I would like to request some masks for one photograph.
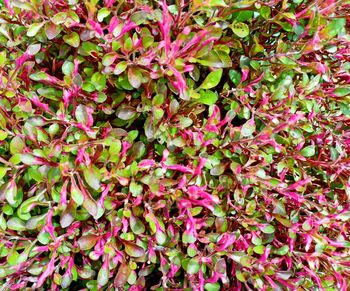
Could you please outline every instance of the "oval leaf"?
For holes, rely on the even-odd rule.
[[[141,257],[145,255],[145,252],[143,248],[133,243],[129,242],[124,242],[125,247],[125,251],[129,256],[134,257]]]
[[[95,190],[99,190],[100,188],[100,172],[98,168],[96,166],[92,165],[88,167],[86,167],[83,169],[83,173],[85,180],[90,187]]]
[[[222,76],[223,69],[221,68],[217,70],[210,73],[209,74],[205,79],[200,87],[203,89],[210,89],[218,85]]]
[[[67,35],[64,35],[63,38],[64,42],[65,42],[69,45],[73,47],[78,48],[80,44],[80,38],[78,34],[79,33],[73,32]]]
[[[86,235],[81,237],[78,241],[78,246],[79,244],[80,249],[84,250],[88,250],[95,246],[95,245],[99,238],[99,236],[91,234],[90,235]]]
[[[34,37],[39,31],[43,26],[44,24],[44,22],[40,23],[34,23],[31,25],[30,26],[28,30],[27,31],[27,36],[30,37]]]
[[[241,38],[243,38],[249,35],[249,26],[247,24],[240,22],[236,23],[234,23],[231,28],[234,33]]]
[[[140,87],[142,82],[142,75],[140,71],[135,67],[130,67],[128,70],[128,79],[132,87],[136,88],[136,89]]]
[[[217,94],[209,90],[201,90],[200,93],[200,98],[197,100],[201,103],[207,105],[211,105],[215,104],[218,99],[218,98]]]

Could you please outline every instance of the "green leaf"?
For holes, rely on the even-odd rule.
[[[10,205],[6,204],[2,207],[2,212],[7,215],[11,216],[12,215],[14,211],[12,207]]]
[[[266,225],[262,227],[261,230],[262,232],[266,234],[270,234],[275,232],[275,230],[274,226],[270,225]]]
[[[187,250],[187,254],[191,257],[193,257],[197,255],[197,253],[196,249],[192,248],[193,247],[188,247]]]
[[[102,64],[105,66],[111,66],[114,62],[118,56],[115,52],[112,52],[107,54],[103,57],[102,62]]]
[[[230,80],[234,83],[236,87],[240,84],[241,78],[242,77],[241,73],[235,70],[230,70],[229,72],[229,76]]]
[[[82,86],[82,89],[87,92],[92,92],[96,90],[95,86],[91,83],[89,82],[84,82]]]
[[[144,11],[136,11],[138,12],[134,12],[131,16],[131,20],[137,25],[140,25],[145,23],[146,22],[148,17],[150,17],[150,14],[148,12]],[[167,8],[170,9],[170,6]]]
[[[167,237],[165,233],[161,231],[158,230],[156,233],[156,240],[159,245],[164,245],[166,243],[167,239]]]
[[[346,31],[345,27],[346,23],[346,19],[344,18],[335,18],[321,31],[322,35],[326,35],[328,38],[332,38],[338,35],[339,33],[344,32]]]
[[[254,200],[252,200],[248,202],[246,206],[246,213],[249,215],[253,215],[255,213],[256,205],[256,201]]]
[[[255,245],[261,245],[262,244],[262,240],[258,237],[256,236],[252,238],[252,243]]]
[[[83,173],[85,180],[90,187],[96,191],[100,189],[100,183],[101,175],[99,169],[94,165],[92,165],[83,169]]]
[[[204,6],[212,7],[219,6],[224,7],[228,7],[228,5],[223,1],[225,0],[208,0],[210,1],[206,1],[202,4],[204,4]]]
[[[129,256],[139,258],[137,257],[141,257],[145,255],[145,252],[143,248],[139,246],[134,243],[128,242],[124,242],[125,247],[125,251]]]
[[[0,216],[0,227],[4,232],[7,228],[7,226],[5,218],[3,217],[3,213],[1,213]]]
[[[89,212],[89,214],[96,218],[96,216],[103,214],[103,211],[101,212],[99,212],[100,209],[99,209],[95,200],[89,197],[84,197],[83,207]],[[101,209],[102,210],[104,209]]]
[[[74,66],[73,62],[69,61],[65,61],[62,66],[62,70],[63,74],[64,74],[67,76],[73,75],[72,74],[74,70]]]
[[[220,164],[216,166],[214,166],[214,167],[210,169],[210,175],[214,176],[218,176],[222,175],[225,171],[226,167],[224,166],[226,165]]]
[[[91,115],[91,108],[88,107],[84,105],[80,104],[79,104],[76,109],[75,112],[75,116],[78,122],[83,124],[86,125],[87,125],[89,120],[89,116]]]
[[[224,217],[226,214],[222,209],[220,205],[215,205],[215,207],[213,211],[213,214],[217,217]]]
[[[265,19],[271,18],[270,17],[271,11],[270,7],[266,6],[262,6],[260,9],[260,15]]]
[[[302,229],[306,231],[308,231],[312,229],[312,227],[309,222],[309,221],[306,220],[302,225]]]
[[[55,16],[54,15],[51,19],[52,22],[57,25],[59,24],[63,24],[67,18],[68,16],[66,12],[61,12],[57,13]]]
[[[7,261],[10,266],[14,266],[18,265],[19,257],[19,253],[15,250],[14,250],[8,255],[7,260]]]
[[[0,130],[0,141],[2,141],[6,139],[8,135],[8,133],[2,130]]]
[[[24,142],[20,137],[16,136],[11,140],[10,145],[10,150],[11,154],[22,153],[22,152],[26,146]]]
[[[106,88],[106,83],[107,79],[106,76],[99,72],[95,72],[91,78],[91,83],[95,86],[96,90],[101,91]]]
[[[60,126],[56,123],[54,123],[50,125],[48,131],[48,132],[50,135],[52,137],[56,135],[60,129]]]
[[[123,47],[125,51],[130,52],[133,48],[133,42],[131,38],[129,37],[127,37],[124,42],[124,46]]]
[[[98,48],[97,44],[87,41],[85,42],[83,42],[80,50],[79,51],[81,54],[85,56],[92,55],[92,53],[98,53],[99,51],[99,46]]]
[[[251,267],[251,262],[252,264],[251,258],[248,256],[243,256],[240,260],[239,262],[245,267],[249,267],[247,268]]]
[[[264,46],[263,46],[259,44],[255,44],[251,47],[250,54],[251,56],[255,56],[257,54],[264,51],[265,50]],[[260,65],[258,61],[252,60],[250,63],[253,69],[258,70],[260,67]]]
[[[343,97],[350,94],[350,87],[342,87],[340,88],[336,88],[334,92],[336,96],[337,95],[339,97]]]
[[[108,269],[102,267],[99,271],[98,274],[97,278],[97,282],[99,286],[104,286],[108,283],[110,274],[109,268],[106,268]]]
[[[289,66],[294,66],[298,64],[293,60],[291,58],[283,56],[281,56],[280,58],[279,56],[279,60],[280,60],[282,64]]]
[[[116,75],[118,75],[122,73],[126,70],[127,66],[127,62],[126,61],[122,61],[118,63],[115,67],[113,73]]]
[[[150,117],[148,117],[145,122],[144,124],[144,128],[145,134],[148,139],[152,139],[154,137],[155,131],[155,130],[154,126]]]
[[[80,238],[79,237],[78,244],[80,249],[83,250],[88,250],[94,247],[97,242],[99,238],[99,236],[91,234],[87,234],[89,235],[85,235]]]
[[[117,273],[115,277],[115,286],[118,287],[123,287],[127,280],[131,271],[131,270],[128,264],[122,263],[120,265]]]
[[[50,242],[51,238],[50,234],[47,232],[41,232],[38,236],[38,240],[41,244],[46,245]]]
[[[137,114],[136,109],[130,106],[122,106],[119,111],[117,117],[123,120],[129,120],[133,118]]]
[[[154,37],[151,35],[144,35],[142,38],[142,44],[145,49],[151,46],[154,42]]]
[[[289,250],[289,246],[287,245],[285,245],[283,246],[273,252],[276,254],[282,256],[287,254]]]
[[[145,232],[145,227],[141,220],[136,217],[132,215],[130,218],[130,227],[133,233],[137,235],[141,234]]]
[[[6,51],[2,51],[1,53],[0,51],[0,66],[3,66],[6,62],[7,60]]]
[[[9,251],[8,247],[7,249],[4,245],[0,247],[0,257],[2,258],[7,256],[9,252]]]
[[[109,149],[110,161],[113,162],[117,162],[119,159],[119,155],[121,148],[121,144],[120,140],[117,140],[112,142]]]
[[[71,196],[75,203],[79,206],[83,204],[84,198],[82,191],[78,187],[74,181],[72,179],[71,190]]]
[[[285,22],[277,21],[275,22],[278,23],[284,30],[288,32],[292,32],[293,31],[293,27],[289,22]]]
[[[286,218],[280,217],[279,215],[275,215],[277,216],[275,217],[277,221],[278,221],[283,225],[289,228],[290,226],[291,228],[292,224],[290,220]]]
[[[197,62],[204,66],[206,66],[216,68],[223,68],[232,67],[232,62],[231,58],[228,54],[227,52],[218,50],[212,50],[208,54],[204,56],[199,59],[190,59],[191,62]]]
[[[254,252],[258,254],[262,254],[260,255],[264,254],[265,247],[262,245],[257,245],[259,246],[255,246],[253,249]]]
[[[13,217],[9,219],[7,223],[7,227],[12,230],[18,231],[22,231],[26,230],[25,224],[20,218],[16,217]]]
[[[61,30],[60,26],[56,25],[53,23],[46,23],[45,26],[44,30],[47,37],[50,40],[54,39],[61,31],[62,29]]]
[[[240,22],[232,24],[231,28],[232,30],[238,37],[243,38],[249,35],[249,26],[246,24],[242,22]]]
[[[254,11],[250,10],[244,10],[234,13],[233,14],[234,19],[238,22],[243,22],[252,19],[254,15]]]
[[[214,71],[208,74],[208,75],[203,82],[200,87],[200,88],[205,89],[210,89],[218,85],[222,76],[223,69],[220,68],[220,69]]]
[[[47,80],[48,78],[47,74],[44,72],[41,71],[34,73],[29,76],[29,78],[35,81],[38,81]]]
[[[128,79],[132,87],[136,88],[136,89],[140,87],[142,83],[142,74],[140,70],[138,68],[134,67],[130,67],[128,70]]]
[[[199,271],[200,267],[200,265],[197,259],[193,258],[194,259],[190,259],[187,265],[187,273],[191,274],[195,274]]]
[[[241,137],[248,137],[252,135],[255,132],[256,128],[255,124],[254,119],[250,119],[252,120],[248,120],[245,124],[244,123],[241,129]]]
[[[315,146],[313,145],[309,145],[311,146],[308,146],[304,148],[300,151],[300,154],[305,157],[311,157],[315,155]]]
[[[208,291],[219,291],[221,288],[219,283],[217,282],[215,283],[206,283],[204,287],[205,290]]]
[[[136,197],[142,194],[143,188],[143,186],[138,184],[134,181],[130,183],[129,189],[133,196]]]
[[[233,251],[235,252],[232,252],[231,258],[236,262],[240,263],[240,262],[243,257],[247,257],[247,254],[243,252],[237,251]]]
[[[9,169],[9,168],[4,167],[0,167],[0,180],[4,177]]]
[[[345,116],[349,116],[350,114],[350,105],[346,103],[343,103],[339,102],[339,106],[341,110],[342,114],[347,115]]]
[[[206,105],[211,105],[215,104],[218,99],[218,98],[217,94],[209,90],[200,90],[200,98],[198,99],[198,103],[199,102]]]
[[[241,282],[246,282],[247,280],[245,276],[244,277],[244,272],[243,274],[240,270],[236,269],[236,273],[235,274],[237,279]]]
[[[106,18],[111,12],[111,10],[109,8],[105,7],[104,7],[98,11],[97,18],[99,22],[102,22],[104,18]]]
[[[31,24],[27,31],[27,36],[30,37],[34,37],[39,31],[43,26],[45,23],[43,22],[41,23],[35,23]]]
[[[186,128],[192,125],[193,123],[192,119],[188,117],[180,116],[179,119],[179,123],[181,127],[182,128]]]
[[[69,45],[75,48],[78,48],[80,44],[80,38],[78,34],[79,33],[73,32],[69,33],[71,34],[65,35],[63,36],[63,40]]]
[[[196,242],[196,238],[191,234],[184,232],[182,235],[182,242],[186,244],[188,243],[192,243]]]
[[[5,195],[6,199],[11,206],[16,205],[18,201],[18,196],[17,198],[18,191],[16,183],[13,180],[8,183],[8,184],[5,191]]]

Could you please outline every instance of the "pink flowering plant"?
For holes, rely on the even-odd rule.
[[[7,290],[280,290],[350,290],[350,2],[346,0],[244,0],[240,1],[226,0],[85,0],[0,0],[0,290]]]

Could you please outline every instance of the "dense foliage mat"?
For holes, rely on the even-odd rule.
[[[349,29],[350,2],[346,0],[285,0],[257,1],[207,0],[203,1],[93,0],[0,0],[0,290],[7,290],[241,290],[349,290],[350,272],[350,40]]]

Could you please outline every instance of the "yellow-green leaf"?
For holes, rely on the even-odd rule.
[[[231,28],[232,30],[238,37],[243,38],[249,35],[249,26],[247,24],[240,22],[232,24]]]
[[[218,99],[218,98],[217,94],[209,90],[200,90],[200,98],[197,100],[201,103],[207,105],[211,105],[215,104]]]
[[[85,180],[90,187],[95,190],[99,190],[100,186],[100,174],[99,170],[96,166],[92,165],[91,166],[84,168],[83,173]]]
[[[27,36],[29,37],[33,37],[37,34],[44,24],[44,22],[40,23],[35,23],[31,24],[28,30],[27,31]]]
[[[65,42],[69,45],[73,47],[78,48],[80,44],[80,38],[78,34],[79,33],[73,32],[67,35],[64,35],[63,38],[64,42]]]
[[[221,68],[220,68],[208,74],[208,75],[205,79],[200,87],[203,89],[210,89],[218,85],[222,76],[223,69]]]

